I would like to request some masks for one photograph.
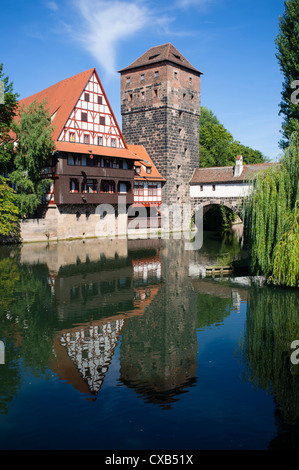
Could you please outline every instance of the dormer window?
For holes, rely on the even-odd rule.
[[[146,170],[146,172],[147,174],[151,174],[151,167],[147,167]]]
[[[139,174],[141,170],[141,168],[139,167],[135,167],[136,174],[137,172]]]

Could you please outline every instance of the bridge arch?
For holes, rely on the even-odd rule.
[[[192,216],[195,216],[198,206],[201,204],[203,208],[203,215],[205,215],[210,208],[216,205],[228,207],[231,210],[240,218],[242,222],[244,222],[243,205],[242,201],[238,199],[230,199],[226,198],[222,199],[205,199],[196,198],[193,202],[192,212]]]

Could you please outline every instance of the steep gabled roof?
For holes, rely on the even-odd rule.
[[[134,180],[145,181],[162,181],[160,182],[166,181],[161,175],[152,161],[145,149],[142,145],[128,145],[127,146],[130,151],[135,155],[135,166],[140,166],[140,172],[137,177],[135,174]],[[151,172],[149,175],[143,167],[151,167]]]
[[[134,69],[139,68],[153,64],[157,64],[163,62],[169,62],[174,64],[179,65],[184,68],[192,71],[198,74],[203,74],[190,64],[186,59],[171,43],[161,45],[151,48],[142,55],[136,60],[128,66],[124,68],[119,71],[121,73]]]
[[[20,107],[24,106],[25,108],[30,105],[34,101],[40,102],[47,101],[47,108],[52,118],[52,124],[54,128],[53,137],[53,141],[57,140],[62,130],[86,85],[91,76],[95,72],[95,68],[93,68],[61,81],[41,91],[19,101],[19,105]]]
[[[25,108],[34,101],[41,102],[46,101],[48,110],[52,119],[52,125],[54,130],[52,136],[53,140],[57,142],[60,135],[80,97],[92,75],[95,74],[97,80],[100,86],[111,115],[114,121],[126,149],[126,145],[110,104],[95,68],[90,69],[85,71],[71,77],[63,80],[37,93],[19,101],[19,105],[20,107],[24,106]]]
[[[196,168],[192,177],[190,181],[190,185],[202,184],[209,183],[224,183],[241,183],[247,180],[254,178],[258,172],[266,170],[269,166],[274,164],[268,163],[263,163],[259,164],[252,164],[244,165],[243,170],[240,176],[234,176],[234,166],[219,167],[201,168]]]

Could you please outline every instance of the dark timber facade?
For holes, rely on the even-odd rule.
[[[124,138],[128,144],[143,145],[159,171],[166,180],[163,190],[163,203],[170,204],[182,204],[190,202],[189,189],[189,183],[195,168],[199,167],[199,127],[200,105],[200,80],[201,72],[195,69],[170,43],[152,48],[129,66],[121,70],[121,99],[122,131]]]

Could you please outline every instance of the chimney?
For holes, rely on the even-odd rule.
[[[243,168],[243,159],[242,155],[239,155],[236,157],[236,161],[234,169],[234,177],[238,177],[242,174]]]

